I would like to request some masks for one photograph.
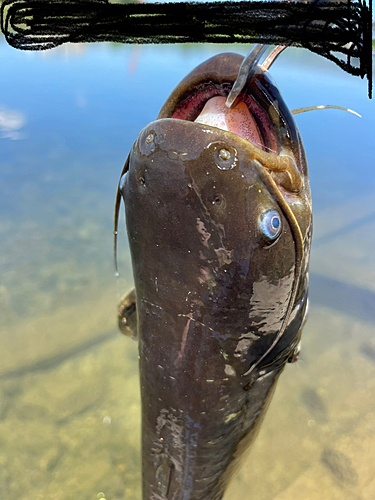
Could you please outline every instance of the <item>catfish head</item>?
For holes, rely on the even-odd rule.
[[[132,148],[122,173],[117,200],[117,214],[122,196],[125,203],[127,228],[134,274],[135,294],[124,299],[119,317],[122,327],[133,325],[132,331],[139,339],[142,417],[143,500],[217,500],[222,498],[228,481],[241,457],[254,437],[270,400],[276,382],[287,361],[293,361],[298,357],[300,337],[307,307],[308,267],[312,218],[307,166],[302,142],[292,115],[266,69],[257,64],[232,109],[226,107],[226,99],[237,77],[243,57],[232,52],[210,58],[187,75],[171,94],[162,108],[157,119],[142,130]]]

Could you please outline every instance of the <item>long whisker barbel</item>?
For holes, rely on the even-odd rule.
[[[312,106],[297,108],[291,110],[292,115],[296,115],[301,113],[315,110],[330,109],[335,109],[345,111],[355,115],[361,118],[362,118],[362,115],[361,115],[355,111],[351,110],[351,109],[335,105],[315,105],[317,106]]]

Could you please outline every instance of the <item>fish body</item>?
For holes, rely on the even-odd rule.
[[[197,67],[179,84],[166,101],[157,119],[142,130],[132,148],[124,168],[119,190],[125,202],[127,229],[134,273],[136,309],[127,303],[126,310],[132,314],[139,343],[142,415],[143,500],[221,500],[229,480],[245,451],[255,436],[272,396],[276,382],[287,361],[294,361],[298,356],[301,333],[307,310],[308,268],[312,221],[309,182],[303,145],[293,118],[280,93],[267,72],[258,66],[241,97],[242,107],[228,114],[219,98],[225,98],[234,82],[243,58],[237,54],[219,54]]]

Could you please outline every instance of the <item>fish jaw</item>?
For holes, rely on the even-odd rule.
[[[290,299],[295,263],[293,236],[286,220],[282,219],[285,230],[275,244],[266,243],[260,233],[258,222],[263,211],[278,209],[278,205],[270,193],[254,158],[256,147],[238,135],[207,125],[176,119],[161,119],[148,125],[141,133],[132,150],[122,192],[125,201],[128,233],[136,288],[142,401],[143,500],[219,500],[246,447],[252,440],[267,407],[283,364],[252,377],[245,375],[250,365],[266,352],[278,331]],[[294,209],[305,206],[307,194],[302,190]],[[286,345],[292,344],[299,330],[296,324]],[[277,359],[281,352],[276,350],[272,356]],[[275,359],[267,359],[270,366]]]

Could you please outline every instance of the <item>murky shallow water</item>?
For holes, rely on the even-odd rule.
[[[117,181],[130,146],[143,126],[153,120],[169,92],[190,69],[220,50],[216,47],[117,47],[109,45],[65,46],[47,53],[27,53],[14,50],[4,42],[0,46],[2,77],[0,81],[0,354],[0,495],[8,500],[51,499],[61,500],[140,499],[140,418],[136,343],[118,334],[115,323],[117,296],[131,286],[132,277],[125,235],[120,240],[120,283],[115,282],[112,260],[112,214]],[[315,220],[311,268],[310,316],[304,332],[302,354],[299,362],[286,368],[252,452],[228,490],[226,497],[263,500],[370,499],[375,498],[375,341],[375,179],[374,168],[375,104],[367,99],[367,83],[345,74],[331,63],[304,51],[291,49],[278,59],[272,73],[291,108],[317,104],[335,104],[350,107],[363,115],[362,119],[337,111],[313,112],[296,117],[309,159]],[[244,54],[248,47],[238,47]]]

